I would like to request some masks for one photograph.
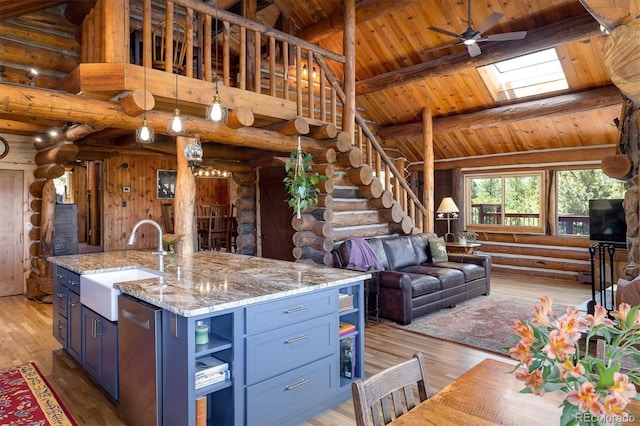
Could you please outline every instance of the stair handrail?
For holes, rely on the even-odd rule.
[[[390,158],[386,154],[367,125],[365,120],[356,109],[355,118],[357,123],[361,128],[365,136],[396,179],[397,179],[400,185],[414,202],[417,209],[426,217],[427,213],[426,210],[403,176],[395,166]],[[336,77],[329,68],[323,58],[319,56],[315,60],[324,70],[326,78],[334,88],[342,103],[344,104],[346,96]]]

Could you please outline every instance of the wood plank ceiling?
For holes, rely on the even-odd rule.
[[[359,0],[357,4],[356,54],[357,106],[377,128],[392,156],[402,156],[412,163],[422,162],[423,140],[419,132],[403,130],[420,124],[423,108],[430,108],[434,118],[434,147],[436,161],[552,149],[591,147],[616,144],[618,135],[613,120],[620,115],[620,102],[613,87],[606,102],[579,108],[568,107],[545,115],[537,114],[553,101],[546,98],[575,94],[588,98],[600,93],[594,89],[610,87],[611,83],[603,64],[603,48],[606,36],[597,31],[597,24],[578,0],[472,0],[472,20],[475,27],[495,11],[504,15],[485,35],[513,31],[528,31],[527,38],[518,41],[480,43],[483,53],[474,59],[469,57],[464,46],[451,46],[455,39],[429,30],[430,25],[461,34],[467,27],[467,0]],[[475,67],[493,58],[505,58],[526,52],[527,48],[538,50],[545,44],[556,47],[570,89],[535,99],[499,103],[494,101]],[[259,16],[269,26],[290,17],[298,30],[297,35],[330,50],[342,53],[342,2],[334,0],[272,0]],[[17,28],[15,18],[37,26],[48,25],[39,10],[74,2],[18,0],[12,2],[0,1],[0,38],[7,47],[13,42],[9,33]],[[58,74],[69,73],[68,55],[61,55],[58,63],[50,65]],[[516,120],[504,120],[504,106],[524,109]],[[560,42],[554,42],[555,33],[550,30],[554,26],[562,31],[571,31],[570,25],[582,33],[559,37]],[[471,124],[476,120],[492,120],[489,125],[452,125],[456,116]],[[78,44],[69,42],[68,53],[77,54]],[[220,7],[232,8],[234,1],[220,1]],[[544,34],[552,32],[551,40],[544,40]]]

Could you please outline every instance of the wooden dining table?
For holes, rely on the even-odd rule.
[[[515,365],[492,359],[485,359],[428,399],[389,424],[394,426],[413,425],[522,425],[526,426],[541,425],[559,425],[562,411],[559,405],[562,400],[563,394],[559,392],[548,393],[541,397],[536,395],[519,393],[524,387],[524,383],[515,378],[515,373],[511,373]],[[628,407],[636,419],[640,418],[640,403],[633,400]]]

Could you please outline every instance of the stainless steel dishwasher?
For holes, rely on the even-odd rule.
[[[162,425],[162,364],[161,343],[162,309],[126,295],[118,295],[119,379],[119,415],[126,424],[134,426],[147,425]]]

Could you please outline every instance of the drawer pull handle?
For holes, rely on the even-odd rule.
[[[303,305],[296,308],[289,309],[285,310],[285,313],[288,314],[297,312],[305,310],[309,309],[308,308],[308,307],[304,305]]]
[[[285,390],[292,390],[300,386],[304,385],[308,383],[308,380],[306,379],[302,379],[301,381],[293,385],[287,385],[285,388]]]
[[[308,338],[309,337],[305,335],[301,335],[301,336],[291,339],[289,339],[285,340],[285,344],[289,344],[294,343],[299,341],[304,340]]]

